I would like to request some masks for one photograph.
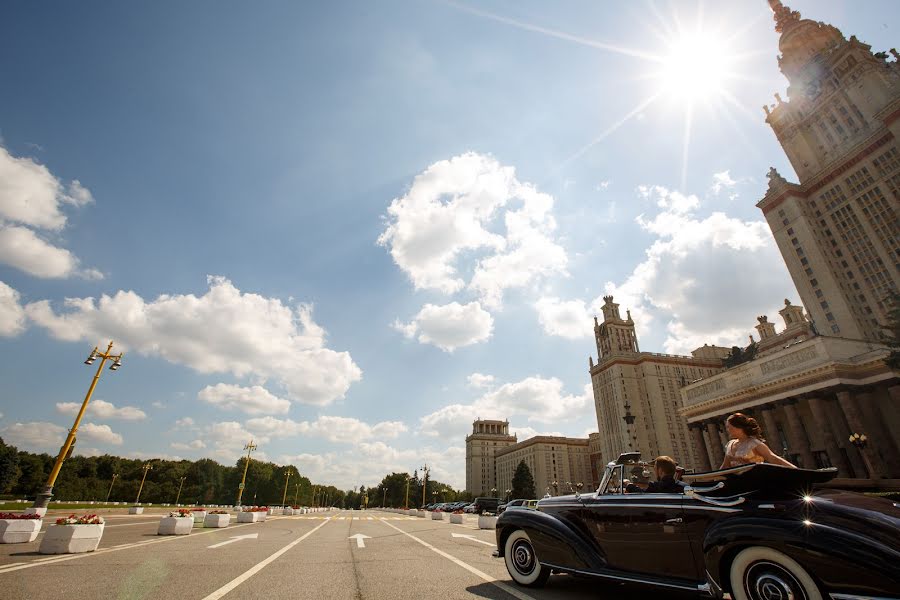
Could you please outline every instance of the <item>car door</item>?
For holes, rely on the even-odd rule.
[[[683,496],[679,494],[624,494],[621,489],[609,490],[584,499],[584,516],[585,523],[606,556],[609,568],[637,578],[660,578],[690,582],[700,581],[700,576],[691,550],[690,539],[684,523]]]

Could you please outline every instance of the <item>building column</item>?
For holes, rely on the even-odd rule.
[[[889,427],[879,409],[878,402],[874,394],[869,391],[862,391],[855,396],[864,419],[876,442],[875,450],[885,474],[891,477],[900,477],[900,453],[892,437]],[[880,470],[878,464],[875,468]]]
[[[704,448],[710,465],[712,470],[718,469],[721,463],[716,461],[716,455],[714,449],[714,445],[712,442],[712,438],[707,427],[702,422],[698,424],[704,439]]]
[[[802,460],[802,467],[808,469],[815,469],[815,461],[810,448],[810,442],[804,434],[804,430],[798,413],[795,405],[795,401],[790,401],[783,405],[788,425],[788,434],[791,446],[790,450],[797,454],[799,454]]]
[[[781,456],[783,449],[781,446],[781,442],[778,438],[778,429],[774,414],[774,406],[769,405],[762,407],[761,414],[763,422],[763,433],[769,447],[775,454]]]
[[[719,435],[718,426],[715,421],[710,421],[706,423],[706,432],[709,437],[708,441],[710,453],[710,458],[717,468],[721,465],[724,459],[724,446]]]
[[[708,471],[712,470],[706,445],[701,425],[691,423],[689,427],[695,448],[695,452],[699,462],[698,467],[703,471]]]
[[[836,393],[837,398],[851,432],[852,433],[866,434],[865,428],[859,408],[858,404],[849,391],[840,391]],[[869,442],[865,448],[858,449],[865,465],[869,478],[876,479],[885,476],[884,470],[875,468],[880,462],[874,450],[875,442],[868,433],[867,436]]]
[[[828,417],[825,411],[825,402],[823,398],[819,397],[808,398],[808,403],[815,422],[816,427],[820,434],[824,449],[827,454],[832,465],[838,468],[839,475],[847,477],[851,471],[850,467],[843,458],[831,428]]]

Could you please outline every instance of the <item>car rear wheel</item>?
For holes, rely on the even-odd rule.
[[[507,569],[513,580],[520,585],[530,587],[542,587],[550,576],[550,570],[540,564],[529,537],[524,530],[516,530],[507,538],[504,557]]]
[[[814,580],[798,563],[786,555],[770,548],[760,546],[747,548],[737,554],[730,568],[730,583],[734,600],[822,600],[822,596]]]

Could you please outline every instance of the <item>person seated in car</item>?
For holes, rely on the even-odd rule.
[[[675,478],[677,464],[675,460],[668,456],[660,456],[655,459],[654,464],[657,481],[650,483],[644,490],[632,483],[626,487],[626,493],[661,493],[678,494],[682,493],[682,485]]]

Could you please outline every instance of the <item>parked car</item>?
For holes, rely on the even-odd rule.
[[[493,555],[503,557],[512,580],[523,586],[543,586],[552,571],[655,587],[659,589],[693,591],[720,598],[726,592],[735,600],[851,598],[900,598],[900,503],[843,491],[812,488],[835,477],[836,469],[806,470],[767,464],[746,465],[712,472],[683,475],[682,494],[626,493],[623,483],[635,464],[633,459],[608,464],[597,492],[545,498],[538,502],[538,510],[508,510],[498,519],[496,531],[497,550]]]
[[[463,508],[463,513],[468,513],[470,514],[475,513],[476,510],[474,502],[466,504]]]
[[[483,497],[477,497],[474,501],[474,512],[479,515],[486,512],[496,513],[500,503],[499,498]]]
[[[518,507],[522,507],[526,506],[529,501],[528,499],[515,499],[503,504],[498,507],[497,515],[501,514],[508,508]]]

